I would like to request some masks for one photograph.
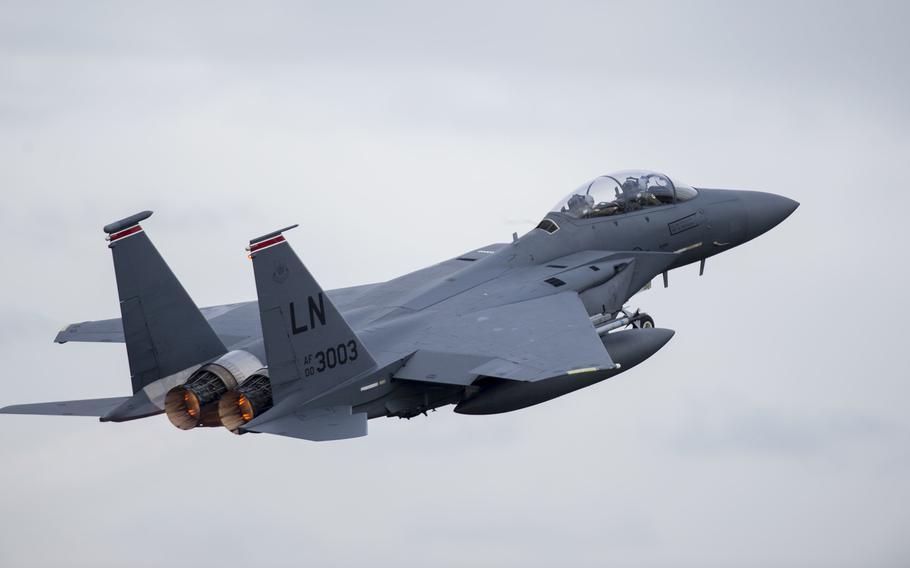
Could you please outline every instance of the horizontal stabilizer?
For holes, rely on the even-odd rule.
[[[251,428],[243,428],[247,431],[259,432],[315,441],[326,441],[361,437],[367,435],[367,415],[363,413],[352,414],[352,406],[338,406],[334,407],[326,407],[289,414],[256,425]]]
[[[0,414],[41,415],[80,416],[102,417],[112,410],[127,401],[131,397],[114,397],[110,398],[91,399],[12,405],[0,409]]]
[[[144,418],[163,413],[163,391],[166,386],[156,382],[157,384],[146,388],[128,398],[105,414],[99,419],[103,422],[122,422]],[[149,395],[149,388],[158,392],[154,401]],[[185,380],[187,373],[181,375],[182,380]],[[151,388],[156,385],[157,388]]]
[[[72,341],[77,342],[108,343],[124,343],[123,326],[121,320],[118,318],[114,319],[81,322],[70,324],[59,332],[54,340],[55,343],[62,344]]]

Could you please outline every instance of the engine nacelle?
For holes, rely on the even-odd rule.
[[[218,413],[218,401],[229,389],[235,389],[264,367],[261,362],[254,354],[240,350],[235,350],[227,353],[218,359],[201,367],[182,385],[172,388],[168,393],[165,400],[165,411],[172,424],[181,429],[188,430],[198,426],[213,427],[222,425]]]
[[[269,375],[267,369],[261,369],[252,376],[236,389],[230,390],[221,397],[218,406],[218,413],[221,425],[235,433],[240,433],[239,428],[272,407],[273,402]]]

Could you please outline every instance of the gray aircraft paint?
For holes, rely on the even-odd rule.
[[[581,219],[559,210],[549,213],[539,227],[508,244],[492,244],[384,283],[324,292],[284,239],[283,229],[250,241],[258,301],[197,309],[138,224],[152,214],[146,211],[104,227],[111,237],[123,318],[71,324],[54,341],[126,342],[134,388],[134,397],[20,405],[0,409],[1,413],[90,415],[118,421],[161,413],[165,393],[229,350],[246,350],[268,364],[274,405],[240,428],[319,441],[366,435],[366,419],[384,416],[410,417],[451,403],[463,415],[507,412],[549,400],[617,375],[649,358],[673,336],[672,330],[652,328],[598,333],[590,318],[600,312],[614,313],[655,276],[733,248],[773,228],[797,208],[797,202],[773,194],[730,190],[699,189],[695,198],[609,216]]]

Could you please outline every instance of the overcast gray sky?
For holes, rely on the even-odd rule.
[[[703,278],[691,267],[672,273],[670,289],[654,288],[632,300],[678,334],[656,357],[616,379],[518,413],[487,417],[456,416],[447,408],[412,421],[375,419],[366,438],[327,444],[209,430],[177,431],[163,417],[123,424],[101,424],[91,419],[3,416],[0,420],[0,566],[246,565],[295,566],[907,566],[910,562],[910,420],[908,416],[906,199],[910,159],[910,11],[905,3],[628,3],[54,2],[0,2],[0,233],[6,249],[0,288],[0,404],[128,394],[129,373],[122,345],[51,344],[56,329],[69,322],[118,316],[115,282],[100,226],[138,210],[155,209],[145,228],[199,305],[254,298],[253,278],[242,249],[248,238],[295,222],[302,226],[288,237],[326,288],[381,281],[530,229],[563,194],[589,177],[621,168],[652,168],[697,186],[767,190],[797,199],[802,207],[775,231],[709,262]]]

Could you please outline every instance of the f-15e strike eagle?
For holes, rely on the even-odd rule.
[[[288,227],[251,240],[248,249],[254,272],[258,301],[198,309],[139,224],[153,214],[148,210],[105,226],[113,257],[122,318],[71,324],[57,335],[55,342],[125,342],[132,383],[133,396],[8,406],[0,413],[95,416],[104,422],[123,422],[164,413],[180,429],[222,426],[235,433],[261,432],[319,441],[365,436],[368,418],[385,417],[409,418],[452,403],[459,414],[503,413],[531,406],[611,378],[648,359],[672,338],[674,331],[657,328],[649,315],[625,308],[627,301],[660,274],[666,284],[668,270],[708,259],[776,227],[799,206],[795,201],[771,193],[693,188],[651,171],[625,171],[594,178],[556,205],[533,230],[510,243],[486,246],[384,283],[324,291],[285,240]]]

